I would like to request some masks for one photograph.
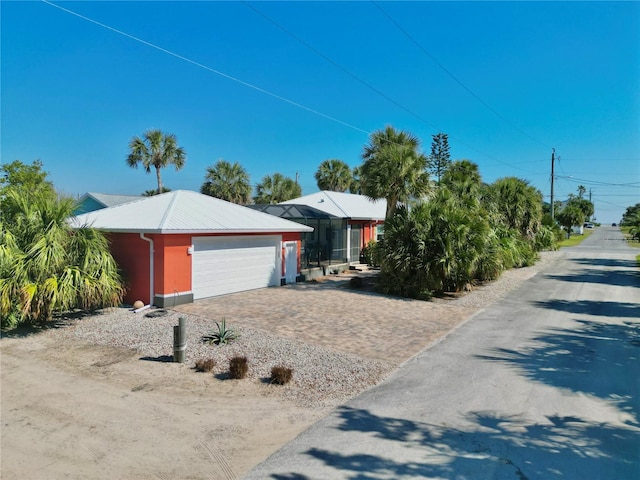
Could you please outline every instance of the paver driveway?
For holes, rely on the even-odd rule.
[[[174,309],[191,315],[202,316],[218,321],[224,318],[235,325],[264,330],[286,337],[340,351],[344,351],[373,359],[386,361],[396,365],[402,363],[439,338],[470,316],[477,308],[456,305],[457,301],[445,302],[429,302],[390,297],[371,292],[348,289],[347,284],[353,275],[367,276],[372,273],[362,272],[329,277],[320,282],[302,283],[258,290],[200,300],[190,304],[178,306]]]

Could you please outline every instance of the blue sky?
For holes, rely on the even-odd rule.
[[[556,198],[563,199],[581,184],[591,192],[598,222],[618,221],[627,206],[640,202],[640,2],[234,2],[54,2],[75,15],[44,2],[1,2],[1,162],[41,160],[58,190],[74,196],[88,191],[137,194],[156,187],[155,177],[125,165],[129,139],[153,127],[175,134],[188,155],[183,171],[163,170],[163,182],[171,189],[199,190],[207,167],[222,159],[244,165],[256,185],[264,175],[279,172],[294,178],[298,174],[304,195],[318,191],[313,174],[324,159],[338,158],[356,167],[369,133],[389,125],[412,132],[421,139],[424,152],[429,153],[433,133],[448,133],[452,158],[476,161],[486,183],[508,175],[527,179],[549,199],[552,147],[556,152]]]

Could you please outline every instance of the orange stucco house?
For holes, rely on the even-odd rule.
[[[203,298],[295,282],[300,273],[301,234],[314,230],[309,227],[195,192],[180,190],[150,197],[142,197],[130,202],[76,216],[71,220],[73,227],[88,225],[107,233],[111,251],[122,271],[127,286],[126,303],[132,303],[137,300],[160,307],[187,303]]]

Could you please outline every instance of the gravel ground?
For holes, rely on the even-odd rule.
[[[284,338],[263,331],[226,325],[239,333],[239,338],[226,345],[213,345],[203,342],[203,337],[215,330],[215,323],[209,320],[172,311],[155,309],[135,314],[128,308],[115,308],[101,311],[93,315],[77,319],[69,318],[61,319],[59,325],[65,327],[50,330],[52,335],[76,337],[92,344],[136,350],[145,359],[172,362],[173,326],[178,324],[178,317],[187,318],[187,337],[186,364],[193,366],[197,360],[212,358],[217,362],[213,372],[220,381],[226,378],[230,358],[237,356],[246,356],[249,360],[248,378],[269,382],[271,367],[282,365],[293,369],[293,381],[282,389],[283,394],[297,403],[307,406],[330,406],[339,404],[380,381],[390,373],[396,366],[380,361],[365,359],[358,356]],[[540,261],[534,266],[505,272],[499,280],[481,286],[459,297],[434,300],[458,307],[481,308],[485,307],[563,255],[561,252],[542,252]]]

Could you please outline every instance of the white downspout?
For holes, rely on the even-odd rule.
[[[144,233],[140,233],[140,238],[150,243],[150,296],[149,305],[153,305],[154,297],[154,244],[152,239],[144,236]]]

